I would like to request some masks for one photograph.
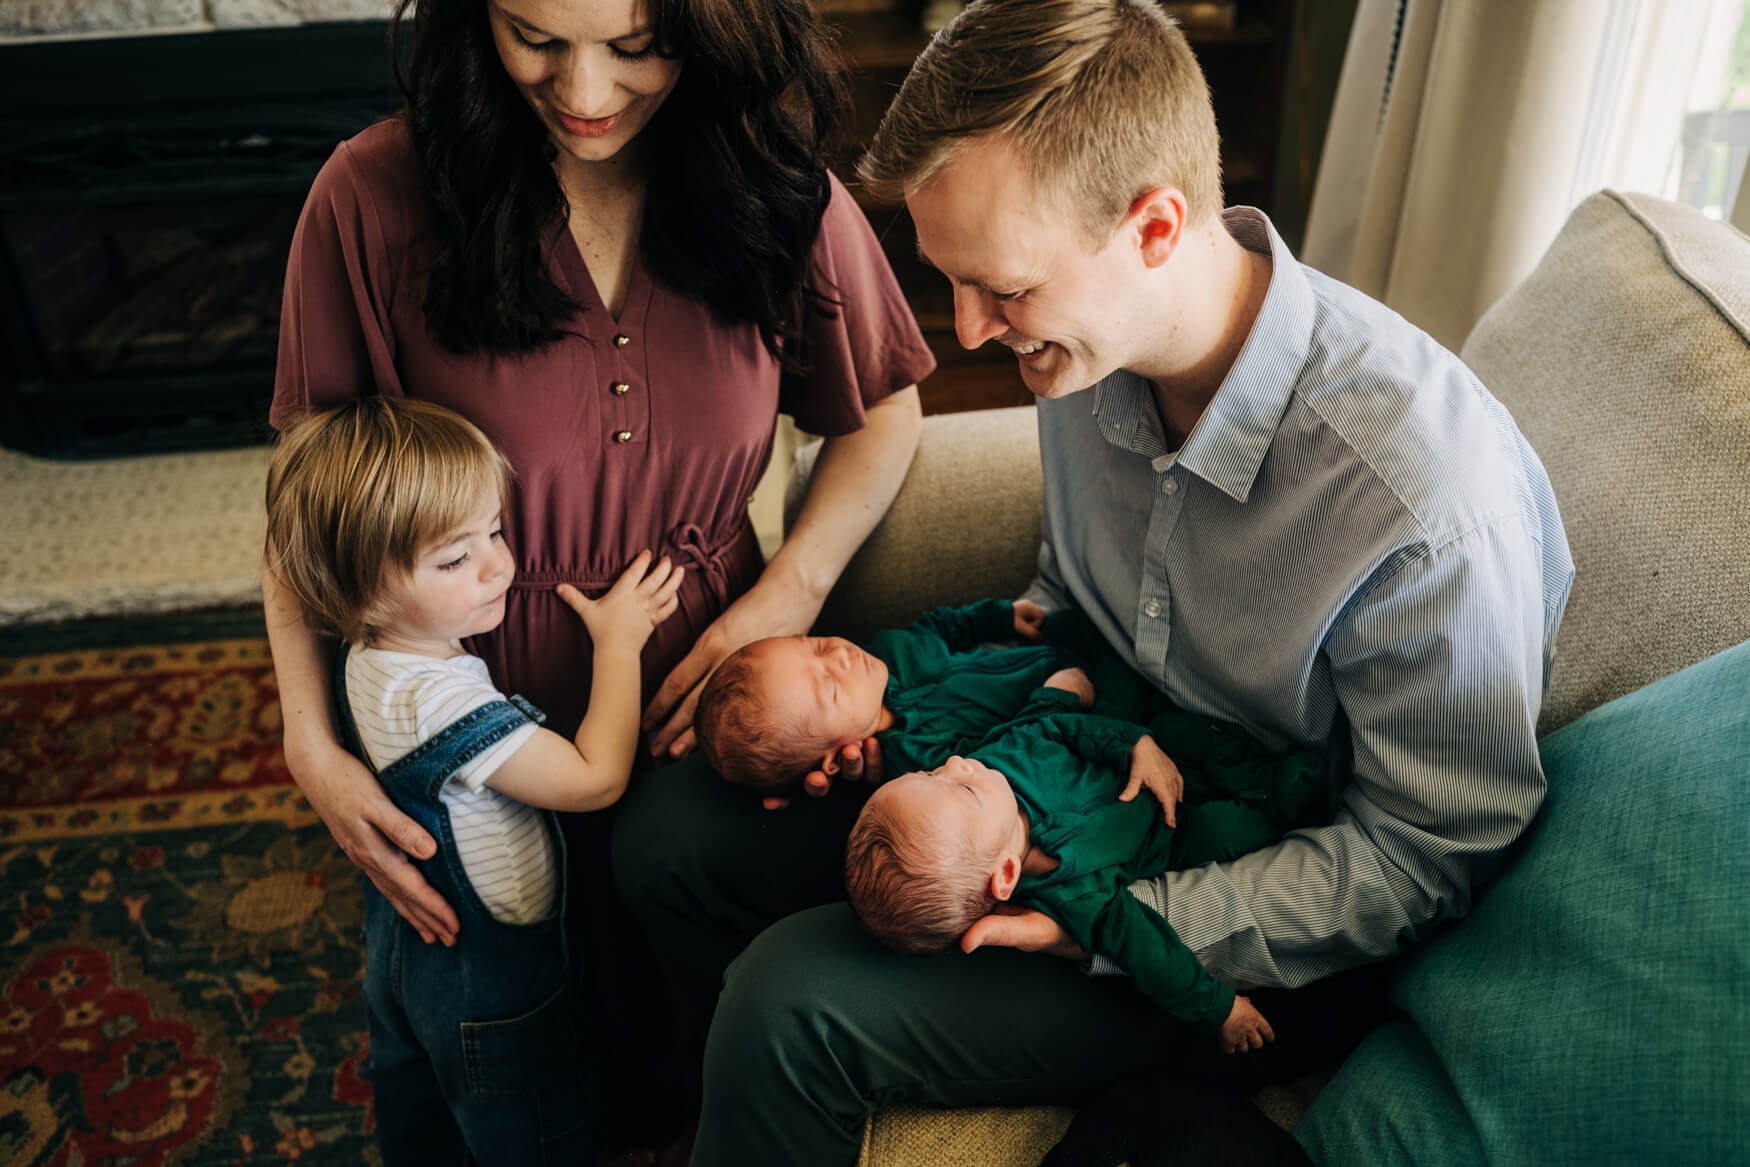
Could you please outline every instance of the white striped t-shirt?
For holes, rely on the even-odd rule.
[[[536,725],[523,725],[461,766],[440,789],[439,798],[448,811],[459,857],[475,892],[495,919],[512,924],[544,920],[554,909],[556,882],[556,859],[539,811],[490,788],[489,782],[495,771],[534,735]],[[471,654],[445,659],[354,646],[346,661],[346,692],[359,736],[372,766],[381,771],[475,709],[505,697],[491,682],[485,663]]]

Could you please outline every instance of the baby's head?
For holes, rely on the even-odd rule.
[[[694,720],[699,743],[708,761],[731,784],[766,796],[793,793],[811,769],[835,772],[841,747],[867,739],[880,729],[888,672],[883,662],[844,638],[772,637],[746,645],[721,663],[702,691]]]
[[[370,396],[305,417],[280,437],[269,465],[266,490],[268,567],[302,607],[310,624],[355,643],[372,644],[395,609],[391,596],[448,603],[472,635],[502,620],[502,607],[476,603],[510,581],[469,579],[465,596],[450,581],[461,578],[458,561],[472,553],[447,547],[461,533],[489,523],[482,535],[503,555],[498,516],[511,479],[511,469],[501,453],[479,429],[455,412],[426,402]],[[423,596],[411,590],[427,579],[441,581]]]
[[[956,756],[934,771],[908,774],[884,784],[870,796],[847,843],[846,882],[849,901],[870,932],[889,947],[915,953],[932,953],[956,945],[969,926],[1014,892],[1028,848],[1029,828],[1005,776],[975,760]]]

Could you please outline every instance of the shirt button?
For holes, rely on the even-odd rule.
[[[629,442],[633,436],[632,432],[627,430],[623,430],[617,432],[614,436],[615,441],[623,444]]]
[[[1163,604],[1158,599],[1150,598],[1144,605],[1144,612],[1150,619],[1155,619],[1160,617],[1164,609]]]
[[[620,334],[613,337],[613,342],[616,347],[623,348],[627,346],[630,342],[630,337],[624,334]]]
[[[623,396],[627,394],[631,388],[629,383],[621,382],[616,382],[611,385],[611,390],[614,395],[619,396]]]
[[[1168,495],[1175,494],[1179,488],[1179,484],[1175,478],[1169,477],[1163,480],[1161,486],[1162,492]]]

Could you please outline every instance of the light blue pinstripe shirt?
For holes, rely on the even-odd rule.
[[[1181,449],[1170,451],[1148,382],[1119,371],[1088,391],[1038,405],[1045,478],[1045,540],[1032,597],[1047,606],[1078,603],[1131,663],[1182,707],[1238,723],[1275,748],[1327,744],[1352,751],[1353,776],[1332,826],[1296,832],[1266,851],[1137,884],[1131,891],[1160,910],[1210,971],[1238,987],[1298,986],[1344,968],[1384,957],[1470,907],[1472,885],[1490,874],[1539,808],[1546,788],[1535,743],[1536,716],[1574,568],[1547,475],[1506,411],[1455,356],[1383,305],[1296,262],[1261,212],[1242,207],[1225,213],[1230,234],[1274,262],[1269,292],[1242,354]]]

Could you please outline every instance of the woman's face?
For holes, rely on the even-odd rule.
[[[657,55],[646,0],[488,0],[490,22],[499,56],[507,72],[561,152],[582,163],[599,162],[614,158],[646,125],[680,78],[681,61]]]

